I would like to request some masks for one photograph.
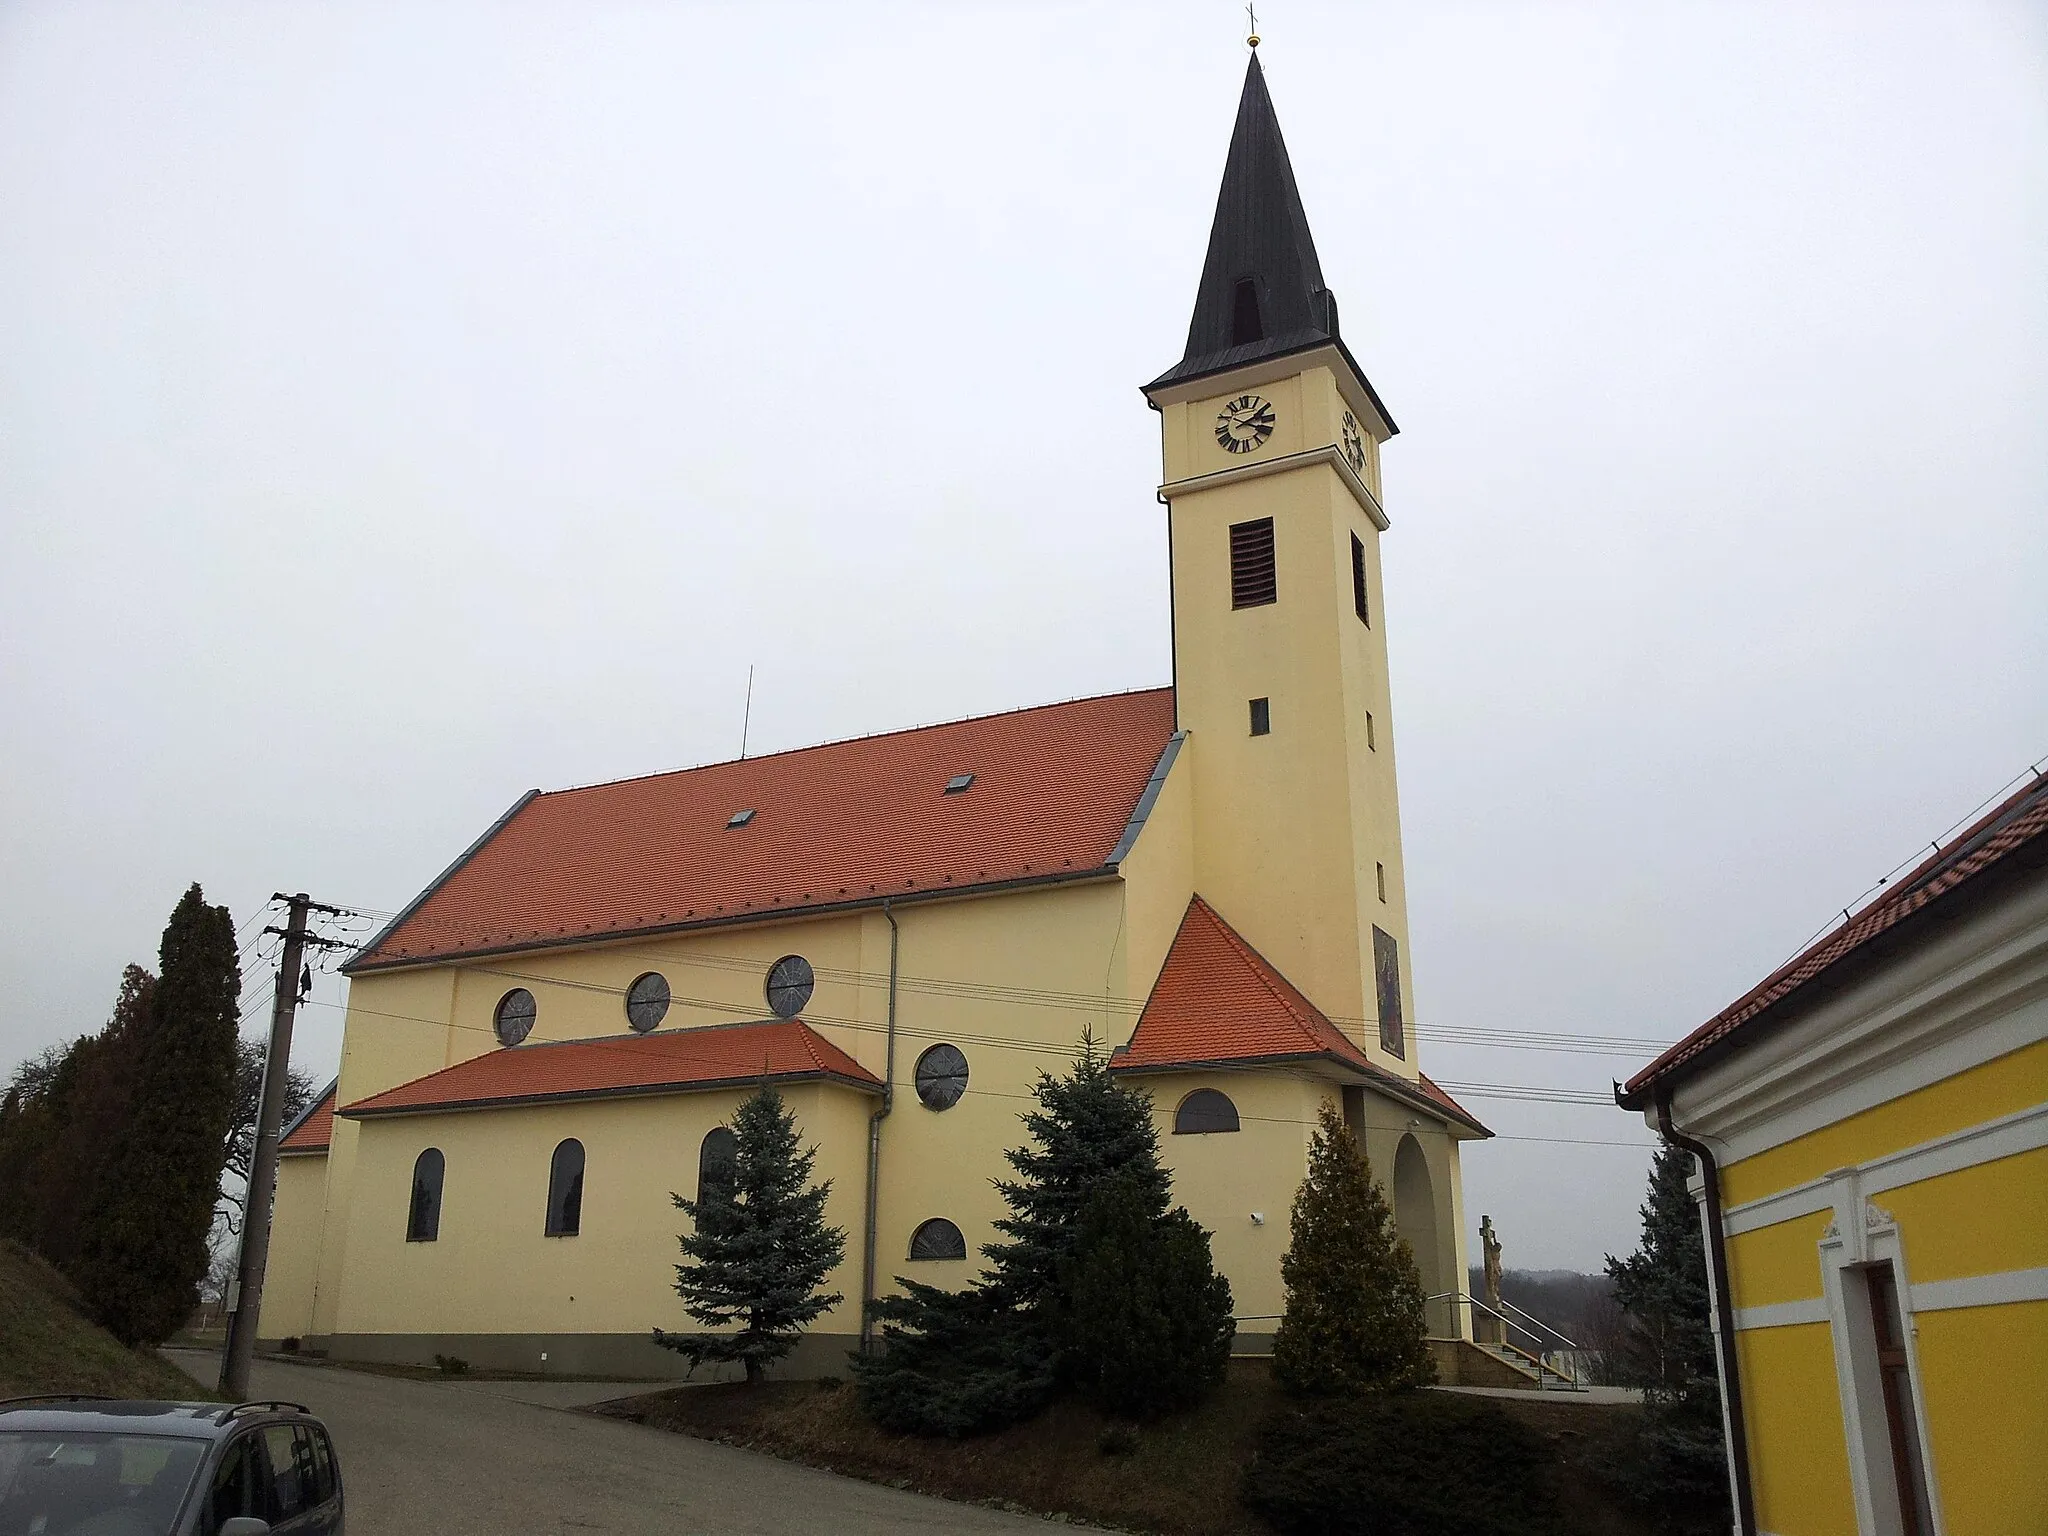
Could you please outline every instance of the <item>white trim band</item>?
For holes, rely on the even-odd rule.
[[[2048,1300],[2048,1267],[2007,1271],[1914,1284],[1909,1291],[1914,1312],[1960,1309]]]
[[[1746,1331],[1788,1326],[1827,1324],[1831,1318],[1825,1297],[1814,1297],[1809,1299],[1737,1309],[1733,1312],[1737,1331]]]
[[[1159,495],[1170,502],[1174,497],[1239,481],[1254,479],[1320,463],[1329,463],[1377,530],[1384,532],[1390,528],[1390,521],[1377,499],[1337,446],[1330,444],[1268,459],[1230,467],[1162,484],[1158,489]]]

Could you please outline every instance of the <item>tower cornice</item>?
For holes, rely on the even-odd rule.
[[[1326,463],[1332,466],[1369,521],[1382,533],[1390,529],[1390,520],[1368,486],[1357,474],[1337,444],[1333,443],[1265,460],[1243,464],[1163,483],[1158,489],[1159,496],[1169,503],[1176,497],[1229,484],[1251,480]]]

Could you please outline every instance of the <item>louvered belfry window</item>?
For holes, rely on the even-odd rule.
[[[1273,604],[1277,599],[1273,520],[1269,517],[1231,526],[1229,530],[1231,554],[1232,606],[1236,608]]]

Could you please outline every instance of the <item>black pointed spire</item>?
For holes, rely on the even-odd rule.
[[[1342,351],[1336,299],[1324,283],[1314,242],[1256,51],[1248,65],[1183,359],[1147,387],[1147,391],[1233,368],[1253,361],[1335,343]]]

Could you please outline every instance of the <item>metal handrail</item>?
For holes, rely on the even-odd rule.
[[[1425,1301],[1450,1300],[1456,1303],[1470,1306],[1494,1318],[1502,1324],[1504,1329],[1514,1329],[1534,1336],[1534,1330],[1513,1321],[1486,1303],[1460,1290],[1428,1296]],[[1573,1351],[1580,1351],[1580,1346],[1559,1331],[1503,1299],[1502,1306],[1526,1319],[1565,1344]],[[1560,1370],[1544,1361],[1539,1353],[1533,1357],[1540,1368],[1550,1370],[1577,1387],[1578,1381],[1576,1369]],[[1502,1342],[1507,1348],[1516,1348],[1504,1338]]]

